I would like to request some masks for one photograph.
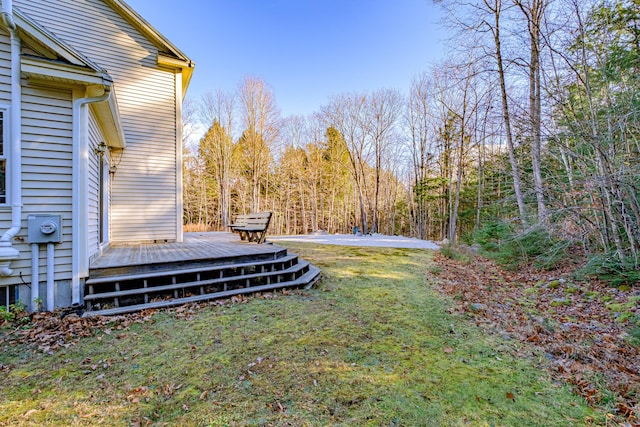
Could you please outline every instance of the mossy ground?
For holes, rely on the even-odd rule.
[[[158,312],[147,322],[134,324],[125,330],[103,330],[73,346],[48,356],[23,346],[1,349],[0,362],[7,367],[0,377],[0,425],[75,425],[332,426],[558,426],[583,425],[601,417],[565,387],[553,382],[537,365],[542,360],[512,358],[508,342],[484,334],[465,318],[448,313],[448,300],[431,290],[425,274],[433,262],[429,251],[375,248],[353,248],[296,244],[290,248],[323,269],[324,279],[313,290],[265,295],[240,303]]]

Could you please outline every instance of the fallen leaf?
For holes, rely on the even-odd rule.
[[[28,418],[33,414],[39,411],[36,409],[31,409],[24,413],[23,416],[24,418]]]
[[[628,339],[629,324],[619,321],[610,304],[628,305],[638,288],[632,286],[629,290],[613,289],[604,282],[594,279],[578,283],[573,280],[573,272],[587,260],[577,250],[577,255],[554,270],[542,271],[531,266],[522,266],[516,271],[507,271],[487,259],[474,255],[472,263],[455,261],[436,253],[435,259],[440,269],[437,275],[432,275],[435,286],[441,292],[454,298],[456,305],[448,310],[451,314],[462,313],[472,315],[475,324],[514,344],[512,355],[519,357],[530,357],[531,351],[539,351],[552,362],[549,369],[554,377],[571,385],[590,405],[597,405],[602,398],[601,383],[615,394],[617,409],[614,421],[620,425],[638,425],[637,392],[640,381],[640,347],[631,345]],[[493,310],[472,312],[471,302],[488,305]],[[551,303],[560,299],[568,303],[561,305]],[[637,307],[627,311],[637,316]],[[535,306],[536,315],[531,314],[531,306]],[[506,397],[514,401],[515,392]]]

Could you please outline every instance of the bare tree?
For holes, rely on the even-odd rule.
[[[507,68],[513,61],[505,57],[503,42],[505,38],[503,34],[504,13],[514,0],[433,0],[442,5],[447,11],[447,18],[452,26],[460,31],[456,40],[461,49],[471,50],[481,45],[495,64],[495,70],[492,66],[485,69],[486,73],[496,73],[499,87],[505,138],[508,154],[514,193],[521,222],[526,225],[527,219],[527,211],[525,201],[520,168],[516,154],[516,147],[513,128],[511,100],[508,89]],[[510,2],[505,6],[505,1]],[[472,47],[471,43],[477,45]],[[488,35],[488,39],[483,38]]]
[[[183,141],[183,202],[184,220],[185,224],[204,224],[206,215],[205,211],[206,203],[205,180],[204,165],[197,153],[198,148],[191,143],[196,133],[196,128],[198,124],[196,119],[198,106],[195,102],[188,98],[184,102],[182,111]]]
[[[494,55],[497,67],[501,98],[503,120],[505,129],[505,137],[507,145],[515,195],[521,222],[526,225],[527,216],[523,193],[519,168],[515,154],[515,144],[514,144],[507,88],[502,46],[501,26],[502,22],[503,0],[483,0],[486,8],[494,20],[483,20],[483,25],[489,30],[492,35],[494,46]]]
[[[236,98],[234,94],[219,91],[214,94],[208,93],[203,96],[200,113],[206,123],[210,123],[210,127],[205,137],[201,143],[201,154],[213,173],[217,183],[218,205],[221,225],[224,229],[230,223],[231,207],[231,186],[234,144],[233,139]]]
[[[249,178],[251,186],[251,210],[256,211],[261,210],[260,195],[261,180],[267,176],[269,161],[271,153],[271,148],[279,134],[281,121],[279,110],[276,105],[273,91],[262,79],[248,75],[240,84],[238,91],[241,113],[241,120],[244,130],[241,140],[244,154],[243,158],[247,162]]]
[[[471,57],[464,64],[446,64],[435,72],[436,95],[441,111],[440,139],[443,145],[442,150],[443,163],[442,170],[447,180],[448,224],[446,235],[451,242],[456,242],[457,238],[458,220],[462,187],[473,137],[475,133],[472,128],[482,94],[476,77],[475,58]]]
[[[334,127],[340,134],[346,146],[349,159],[350,171],[355,184],[355,190],[357,194],[361,229],[364,234],[368,232],[367,208],[370,202],[367,192],[367,162],[371,156],[372,150],[365,131],[366,127],[366,96],[361,94],[342,95],[333,99],[329,105],[322,111],[329,127]]]
[[[632,3],[619,2],[588,4],[573,0],[569,4],[573,21],[564,45],[554,47],[552,58],[560,58],[563,66],[555,67],[555,104],[562,125],[558,139],[563,141],[561,153],[572,190],[591,203],[572,209],[578,213],[575,223],[582,228],[596,228],[604,252],[613,251],[620,262],[631,256],[637,266],[640,249],[640,208],[637,183],[638,123],[638,108],[631,99],[638,93],[637,80],[628,76],[637,74],[638,67],[629,58],[636,58],[640,37],[637,29],[640,13]],[[585,216],[581,211],[589,212]]]
[[[547,221],[548,214],[545,200],[544,187],[541,170],[541,101],[542,97],[541,88],[541,61],[542,27],[548,0],[513,0],[514,4],[518,6],[526,20],[530,46],[529,51],[528,75],[529,83],[529,127],[531,142],[531,153],[534,187],[538,210],[538,222],[542,224]]]
[[[429,174],[434,168],[433,160],[436,154],[435,139],[433,131],[431,98],[433,98],[432,78],[425,72],[412,80],[405,116],[405,124],[409,137],[409,150],[411,157],[413,174],[412,191],[414,202],[414,218],[417,238],[426,239],[429,234],[428,230],[427,181]]]
[[[348,221],[346,211],[348,195],[352,193],[351,189],[354,184],[349,180],[350,160],[346,144],[343,137],[337,129],[333,127],[327,127],[325,133],[325,142],[324,157],[326,164],[327,183],[329,187],[325,187],[329,192],[327,228],[329,231],[334,232],[348,228],[349,224],[342,223]],[[323,117],[316,117],[316,121],[323,121]]]
[[[393,133],[400,117],[402,96],[395,90],[386,89],[377,91],[373,93],[368,97],[365,130],[371,140],[375,158],[374,206],[373,207],[371,232],[378,232],[379,226],[380,183],[381,179],[383,163],[383,158],[393,141]]]

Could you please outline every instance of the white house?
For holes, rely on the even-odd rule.
[[[110,243],[153,241],[181,242],[182,238],[181,106],[194,66],[192,61],[121,0],[1,0],[0,39],[0,253],[0,305],[16,297],[24,301],[43,302],[46,308],[65,306],[81,303],[84,280],[88,277],[89,265]]]

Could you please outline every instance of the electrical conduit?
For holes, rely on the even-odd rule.
[[[55,270],[55,258],[54,243],[49,242],[47,245],[47,288],[46,286],[47,311],[53,311],[55,308],[54,284]]]
[[[39,311],[39,306],[38,302],[40,298],[39,295],[39,244],[33,243],[31,245],[32,255],[32,259],[31,263],[32,267],[31,294],[31,310],[35,312]]]

